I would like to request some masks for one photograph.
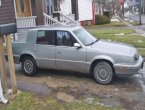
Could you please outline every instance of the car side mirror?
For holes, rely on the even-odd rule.
[[[74,47],[79,48],[81,48],[81,45],[78,43],[74,43]]]

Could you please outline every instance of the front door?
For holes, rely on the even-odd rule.
[[[17,17],[27,17],[31,16],[31,5],[30,0],[16,0],[16,9]]]
[[[66,31],[57,31],[56,34],[56,44],[57,42],[56,47],[56,68],[59,69],[64,70],[68,70],[82,72],[86,72],[86,68],[87,64],[86,63],[86,49],[84,48],[79,48],[79,49],[75,47],[74,48],[74,43],[77,43],[77,40],[71,35],[72,34]]]
[[[79,15],[78,10],[78,0],[71,0],[72,13],[73,14],[75,15],[75,20],[78,20],[79,18],[79,17],[78,13]]]
[[[56,65],[55,67],[55,47],[54,45],[55,35],[54,31],[44,30],[40,30],[39,32],[38,30],[36,44],[34,50],[33,50],[36,57],[36,61],[38,65],[38,67],[42,68],[55,69]]]
[[[54,11],[54,4],[53,6],[54,2],[53,0],[46,0],[46,11],[48,15],[52,16]]]

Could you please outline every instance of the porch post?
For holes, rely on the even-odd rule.
[[[17,93],[17,89],[16,78],[15,71],[14,62],[12,48],[11,39],[10,35],[6,35],[6,42],[8,57],[9,62],[10,74],[11,82],[12,86],[12,90],[15,95]]]
[[[61,11],[60,8],[60,0],[57,0],[57,11]]]
[[[14,5],[15,17],[17,20],[17,13],[16,6],[16,2],[17,1],[13,0],[14,1]]]

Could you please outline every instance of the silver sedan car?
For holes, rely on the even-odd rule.
[[[22,68],[23,72],[27,75],[33,75],[37,72],[38,68],[42,68],[72,71],[93,74],[96,81],[101,84],[109,84],[113,79],[115,75],[130,75],[137,74],[139,70],[143,67],[143,59],[139,54],[137,50],[137,49],[130,45],[116,42],[101,40],[94,37],[83,28],[79,26],[75,26],[73,27],[41,27],[29,30],[25,41],[21,41],[15,42],[13,43],[13,47],[14,57],[15,63],[21,63]]]

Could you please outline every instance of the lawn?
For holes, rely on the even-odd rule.
[[[106,40],[119,42],[126,43],[132,45],[137,48],[138,48],[139,51],[142,56],[145,56],[145,37],[144,37],[140,35],[139,35],[132,30],[127,28],[128,27],[118,27],[114,28],[112,24],[112,27],[108,28],[104,28],[102,29],[94,27],[96,28],[88,28],[87,26],[87,29],[91,34],[97,38],[104,39]]]
[[[31,93],[24,92],[20,94],[14,101],[10,102],[10,104],[6,105],[1,105],[0,103],[0,110],[121,110],[121,108],[117,108],[107,107],[99,105],[96,104],[100,102],[100,99],[98,98],[95,99],[93,103],[86,102],[84,99],[77,100],[73,102],[64,102],[59,100],[52,96],[48,96],[46,97],[45,95],[45,97],[33,95],[32,93]]]
[[[109,24],[98,25],[90,26],[85,26],[85,28],[98,28],[111,27],[127,27],[126,24],[125,24],[122,22],[114,22],[116,21],[112,22]]]

